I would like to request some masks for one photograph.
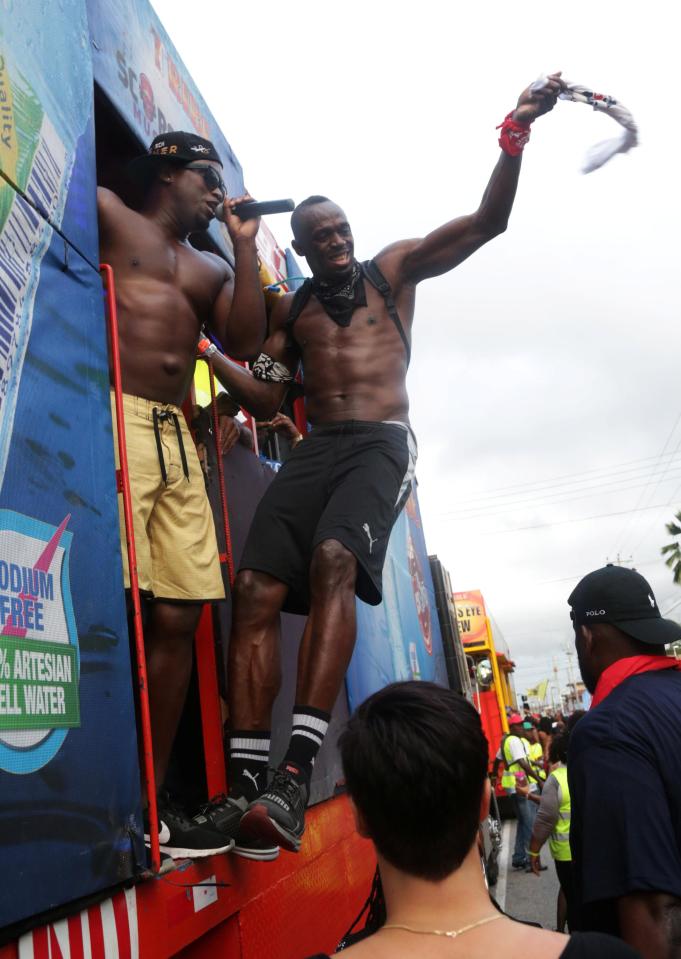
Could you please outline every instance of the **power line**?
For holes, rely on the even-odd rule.
[[[614,480],[610,480],[605,484],[587,487],[580,491],[578,495],[560,498],[549,498],[529,499],[508,503],[490,512],[485,511],[485,507],[472,507],[468,509],[448,511],[437,515],[444,516],[454,516],[462,520],[471,520],[486,516],[493,516],[521,509],[526,506],[532,508],[537,508],[571,502],[595,496],[640,489],[643,484],[637,484],[629,486],[613,486]],[[678,479],[680,474],[676,473],[669,479]],[[475,512],[475,515],[465,515],[463,514]],[[563,494],[554,494],[555,497]],[[588,492],[592,489],[596,492]]]
[[[533,657],[533,662],[527,666],[518,666],[517,669],[525,672],[532,673],[540,672],[545,668],[543,664],[545,662],[551,661],[552,664],[554,660],[567,664],[568,653],[561,647],[561,652],[548,654],[545,659],[542,659],[539,664],[536,661],[536,657]]]
[[[632,551],[636,549],[649,534],[658,520],[656,516],[651,523],[646,528],[644,532],[637,541]],[[679,500],[677,498],[681,492],[681,484],[675,488],[675,490],[665,506],[667,508]]]
[[[545,666],[532,666],[527,668],[519,667],[515,674],[515,678],[524,682],[530,677],[541,677],[545,675],[547,671],[552,672],[555,664],[557,669],[562,670],[567,670],[568,664],[568,658],[566,653],[552,656]]]
[[[481,532],[478,535],[482,536],[495,535],[502,533],[512,533],[516,532],[550,527],[588,521],[602,518],[625,515],[631,512],[640,512],[652,509],[658,509],[662,503],[650,506],[640,507],[630,510],[617,511],[608,513],[595,514],[590,516],[569,519],[547,523],[537,524],[521,527],[516,527],[509,529],[495,529]]]
[[[485,500],[492,499],[504,500],[508,497],[525,492],[533,494],[542,490],[549,490],[565,486],[569,487],[588,482],[592,479],[607,480],[609,476],[620,477],[624,474],[652,469],[654,475],[664,467],[668,469],[672,465],[678,465],[672,459],[666,464],[654,464],[642,465],[646,461],[629,461],[642,464],[628,469],[617,467],[600,467],[585,471],[581,473],[566,474],[566,482],[556,482],[552,480],[536,480],[509,487],[501,487],[476,496],[460,499],[460,503],[481,503]],[[601,476],[589,477],[587,473],[602,472]],[[579,478],[567,481],[571,476]],[[470,510],[477,507],[469,506]],[[628,464],[621,464],[624,468]],[[638,478],[643,479],[646,474]],[[571,492],[567,488],[564,492]],[[672,456],[675,454],[666,454]]]
[[[658,458],[658,466],[661,462],[666,452],[667,448],[681,420],[681,410],[680,410],[666,439]],[[630,517],[627,517],[616,539],[616,547],[614,553],[620,552],[623,546],[630,527]],[[641,507],[645,499],[647,486],[640,495],[636,504],[636,508]],[[679,447],[678,443],[675,452]]]
[[[584,575],[583,571],[573,576],[571,576],[542,581],[535,581],[535,585],[545,585],[566,582],[576,582]],[[643,561],[635,561],[633,566],[637,569],[641,567],[655,564],[663,560],[660,556],[655,558]]]
[[[673,610],[681,604],[681,598],[678,598],[672,605],[665,609],[665,610],[662,614],[663,617],[665,617]]]

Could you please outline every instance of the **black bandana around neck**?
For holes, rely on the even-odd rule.
[[[312,291],[324,308],[329,317],[341,327],[349,327],[354,310],[367,305],[366,295],[361,268],[358,262],[354,261],[351,275],[340,283],[335,285],[319,280],[312,279],[311,284]]]

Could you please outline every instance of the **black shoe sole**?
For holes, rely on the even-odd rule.
[[[256,803],[248,808],[240,822],[240,828],[245,835],[271,843],[292,852],[299,852],[301,845],[301,837],[296,835],[280,826],[276,821],[269,816],[267,808],[264,804]]]

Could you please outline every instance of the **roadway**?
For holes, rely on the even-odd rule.
[[[547,847],[542,850],[542,863],[549,867],[537,877],[533,874],[513,870],[511,866],[511,855],[515,838],[515,820],[505,820],[503,824],[502,839],[499,861],[499,879],[491,891],[501,908],[512,917],[537,923],[546,929],[556,930],[556,903],[559,886],[553,862]]]

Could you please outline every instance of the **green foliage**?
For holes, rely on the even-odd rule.
[[[665,563],[672,570],[674,583],[681,585],[681,544],[678,540],[661,547],[661,555],[666,556]],[[672,536],[677,537],[681,537],[681,511],[675,514],[675,522],[666,523],[667,532]]]

